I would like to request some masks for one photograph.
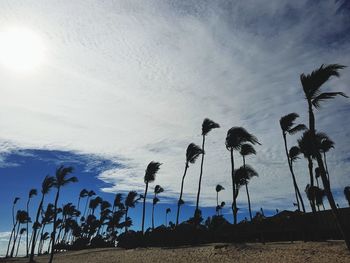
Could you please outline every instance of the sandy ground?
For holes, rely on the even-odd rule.
[[[82,262],[86,263],[111,262],[143,262],[147,263],[164,262],[168,263],[173,262],[247,262],[251,263],[254,262],[277,262],[281,263],[290,262],[325,262],[329,263],[338,262],[350,262],[350,253],[346,248],[344,241],[330,241],[326,242],[307,242],[309,243],[300,242],[290,243],[284,242],[261,244],[211,244],[193,247],[169,248],[142,248],[127,250],[117,248],[103,249],[95,249],[55,254],[54,263],[69,263]],[[0,259],[0,262],[27,262],[26,258],[16,258],[14,259]],[[48,256],[41,256],[36,258],[36,262],[48,262]]]

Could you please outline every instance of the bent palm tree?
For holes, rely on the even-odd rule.
[[[152,206],[152,231],[154,228],[154,213],[155,205],[159,202],[159,198],[156,196],[159,194],[163,192],[164,192],[164,190],[160,185],[156,185],[155,189],[154,190],[154,196]]]
[[[31,237],[32,242],[31,249],[30,258],[29,262],[34,262],[34,254],[36,241],[36,237],[37,231],[40,225],[39,220],[40,213],[42,210],[44,199],[45,197],[53,186],[55,181],[55,178],[51,176],[46,176],[43,181],[42,184],[41,192],[42,194],[41,200],[38,207],[35,221],[33,224],[32,239]]]
[[[54,205],[54,210],[55,214],[54,215],[53,226],[53,230],[51,236],[52,243],[49,263],[52,263],[55,249],[56,236],[57,224],[57,210],[58,200],[60,195],[60,191],[62,187],[67,185],[67,184],[76,182],[78,181],[77,177],[73,177],[67,178],[68,174],[72,173],[73,171],[73,167],[65,167],[62,165],[56,170],[54,186],[57,189],[56,194]]]
[[[196,206],[194,216],[194,218],[198,218],[200,213],[199,212],[199,202],[201,187],[202,176],[203,172],[204,154],[205,137],[211,130],[216,128],[220,128],[220,125],[211,120],[207,118],[203,120],[202,127],[202,151],[203,151],[202,155],[200,172],[198,190],[197,195]]]
[[[136,191],[130,191],[127,196],[125,200],[125,222],[127,222],[129,218],[128,219],[128,214],[129,208],[134,208],[137,202],[138,201],[137,196],[138,195]],[[128,228],[127,224],[126,226],[125,224],[125,232],[127,232]]]
[[[220,191],[225,190],[225,188],[219,184],[217,184],[215,189],[216,191],[216,199],[217,203],[216,210],[218,217],[220,213],[219,199],[218,196]]]
[[[29,192],[28,198],[26,206],[28,215],[29,215],[29,204],[32,197],[37,195],[37,190],[35,189],[31,189]],[[25,233],[26,231],[26,257],[28,257],[29,251],[29,221],[27,221],[26,229]]]
[[[145,192],[143,198],[143,205],[142,224],[142,233],[144,233],[144,227],[145,213],[146,197],[147,199],[148,184],[154,182],[156,174],[159,171],[161,163],[152,161],[152,162],[149,163],[146,169],[144,178],[145,186]]]
[[[26,211],[22,210],[18,210],[16,216],[16,220],[15,224],[17,225],[17,230],[15,236],[14,234],[14,239],[13,244],[10,255],[10,257],[13,257],[14,252],[17,240],[18,237],[21,224],[26,224],[26,222],[31,220]]]
[[[184,183],[185,175],[186,177],[187,170],[189,167],[189,163],[194,164],[199,155],[204,153],[202,149],[200,147],[193,143],[192,143],[188,145],[186,152],[186,157],[185,168],[184,173],[182,177],[181,186],[180,195],[177,206],[176,225],[178,225],[179,220],[180,208],[183,203],[184,205],[184,201],[182,199]]]
[[[302,85],[303,90],[308,104],[309,122],[309,128],[311,135],[312,143],[316,140],[315,135],[316,137],[315,119],[313,111],[313,106],[317,109],[319,108],[321,102],[327,100],[332,99],[339,95],[348,98],[343,92],[327,92],[321,93],[320,89],[322,85],[326,82],[333,76],[339,77],[339,70],[344,69],[345,66],[337,64],[331,64],[326,66],[323,65],[318,69],[307,75],[301,74],[300,78]],[[350,235],[345,231],[346,227],[340,217],[330,186],[325,169],[320,151],[316,151],[316,158],[318,165],[320,169],[320,174],[323,184],[326,195],[335,218],[346,243],[348,249],[350,250]]]
[[[236,189],[236,185],[234,163],[233,151],[236,150],[240,151],[242,144],[248,142],[252,144],[260,144],[255,136],[246,131],[244,128],[240,127],[232,127],[232,128],[228,130],[225,142],[226,147],[229,152],[230,150],[231,162],[231,174],[233,193],[233,201],[232,205],[233,219],[234,224],[238,223],[237,222],[237,205],[236,200],[238,193],[238,189]]]
[[[306,126],[303,124],[299,124],[295,126],[294,125],[295,120],[299,117],[299,115],[295,113],[290,113],[290,114],[283,116],[280,120],[280,125],[282,132],[282,134],[284,141],[285,150],[287,158],[288,164],[292,177],[295,194],[299,212],[300,210],[300,204],[304,213],[305,212],[305,208],[303,200],[298,186],[292,165],[290,157],[288,151],[287,140],[286,135],[288,134],[292,135],[300,131],[306,130]]]

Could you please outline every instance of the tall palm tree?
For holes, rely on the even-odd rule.
[[[235,150],[240,151],[242,144],[248,142],[254,145],[256,144],[260,144],[255,136],[246,131],[244,128],[240,127],[232,127],[232,128],[228,130],[225,142],[226,148],[230,151],[231,161],[231,175],[233,191],[233,201],[232,205],[233,217],[234,224],[237,224],[237,205],[236,200],[238,193],[238,189],[236,189],[236,185],[234,163],[233,151]]]
[[[34,255],[36,240],[36,236],[39,225],[40,225],[39,220],[40,213],[42,210],[44,200],[45,196],[49,193],[50,190],[53,186],[55,182],[55,178],[51,176],[46,176],[43,181],[42,184],[41,191],[42,197],[41,195],[41,200],[38,207],[35,222],[33,223],[32,240],[31,251],[30,258],[29,262],[34,262]]]
[[[295,120],[300,116],[296,113],[290,113],[290,114],[283,116],[280,120],[280,125],[282,132],[282,134],[284,141],[285,150],[287,158],[288,164],[292,177],[295,194],[299,212],[300,210],[300,204],[304,213],[305,212],[305,208],[303,200],[298,186],[294,172],[292,168],[291,160],[288,151],[287,140],[286,136],[287,134],[292,135],[300,131],[306,130],[306,126],[303,124],[299,124],[295,125]]]
[[[219,192],[223,190],[225,190],[225,188],[219,184],[217,184],[215,189],[216,191],[216,197],[217,205],[216,207],[217,215],[219,215],[220,211],[219,212],[220,208],[219,203],[219,199],[218,195],[219,197]]]
[[[348,203],[350,207],[350,186],[346,186],[344,189],[344,193],[345,197],[348,202]]]
[[[327,100],[332,99],[339,95],[348,98],[343,92],[325,92],[321,93],[320,89],[323,84],[329,80],[332,76],[339,77],[339,70],[344,69],[345,66],[337,64],[331,64],[326,66],[322,64],[319,69],[315,70],[310,74],[301,74],[300,78],[302,86],[307,102],[308,106],[309,120],[309,128],[311,135],[312,143],[314,143],[316,134],[315,119],[313,108],[317,109],[320,108],[320,102]],[[326,195],[335,218],[349,250],[350,250],[350,235],[345,231],[346,227],[340,217],[339,211],[337,209],[327,176],[320,151],[316,151],[316,158],[318,166],[320,169],[320,174],[323,184]],[[309,158],[309,163],[312,162]]]
[[[8,257],[9,249],[10,249],[10,245],[12,241],[12,239],[14,236],[16,227],[15,222],[16,224],[15,215],[15,207],[16,203],[21,199],[19,197],[15,197],[14,202],[13,200],[12,211],[12,218],[13,226],[10,237],[8,244],[6,255],[6,259]]]
[[[199,181],[198,190],[197,194],[196,207],[194,215],[195,218],[199,217],[199,202],[201,187],[202,176],[203,172],[204,155],[205,138],[208,133],[213,129],[218,128],[220,128],[220,125],[217,123],[207,118],[205,118],[202,124],[202,151],[203,151],[202,155],[200,172]]]
[[[155,205],[159,202],[159,198],[156,196],[159,194],[163,192],[164,192],[164,190],[160,185],[156,185],[154,189],[154,196],[152,206],[152,230],[154,230],[154,213]]]
[[[169,208],[166,209],[165,224],[166,222],[165,226],[167,227],[168,223],[167,217],[170,212],[171,214],[171,209]]]
[[[187,171],[188,167],[189,169],[189,163],[194,164],[199,155],[204,153],[204,152],[200,147],[193,143],[192,143],[188,145],[186,152],[186,157],[185,168],[184,173],[182,177],[181,186],[180,195],[177,206],[176,225],[178,225],[179,220],[180,208],[183,203],[184,205],[184,201],[182,199],[184,183],[185,178]]]
[[[125,207],[125,222],[127,222],[129,218],[128,219],[128,214],[129,208],[134,208],[137,202],[138,201],[137,196],[138,195],[136,191],[130,191],[125,199],[124,205]],[[125,232],[127,232],[128,228],[127,224],[126,226],[125,224]]]
[[[82,189],[79,194],[78,202],[77,206],[77,210],[79,210],[80,204],[80,200],[83,198],[88,197],[89,191],[86,189]]]
[[[22,235],[26,232],[27,228],[21,228],[20,233],[19,240],[17,246],[15,257],[19,256],[18,255],[19,246],[20,244]]]
[[[29,191],[28,198],[26,206],[28,215],[29,215],[29,204],[32,197],[37,195],[37,191],[36,189],[32,189]],[[26,257],[28,257],[29,253],[29,230],[28,232],[29,228],[29,221],[27,221],[26,229],[25,233],[26,231]]]
[[[254,154],[255,156],[256,154],[256,152],[254,148],[251,144],[247,143],[241,145],[240,154],[242,156],[243,162],[243,166],[245,169],[246,163],[245,159],[246,157],[246,156]],[[245,185],[247,196],[249,212],[250,217],[250,221],[252,221],[252,217],[251,206],[250,197],[248,189],[248,183],[245,184]]]
[[[57,210],[58,200],[60,195],[60,191],[62,187],[66,186],[67,184],[76,182],[78,181],[77,177],[72,176],[74,177],[67,178],[68,175],[73,172],[73,167],[66,167],[62,165],[56,170],[54,186],[57,189],[56,194],[54,205],[54,212],[55,210],[53,225],[53,230],[51,236],[52,242],[50,258],[49,262],[52,263],[55,249],[56,234],[57,224]]]
[[[146,169],[144,178],[145,186],[145,192],[143,198],[143,205],[142,224],[142,233],[144,233],[144,228],[145,212],[145,208],[148,188],[148,184],[154,182],[155,178],[156,175],[160,168],[161,164],[162,163],[151,161],[148,165]]]
[[[10,257],[13,257],[15,249],[18,236],[19,235],[20,227],[22,224],[26,224],[26,222],[31,220],[26,211],[22,210],[18,210],[16,216],[16,220],[15,224],[17,225],[17,230],[15,236],[14,234],[14,239],[13,244],[10,255]]]
[[[89,201],[91,197],[96,195],[96,193],[92,190],[91,189],[88,193],[87,197],[88,197],[86,201],[85,207],[84,210],[83,218],[85,219],[86,212],[89,202]]]

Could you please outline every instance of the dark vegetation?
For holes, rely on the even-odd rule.
[[[29,216],[30,200],[39,193],[33,188],[29,193],[26,210],[18,210],[15,215],[15,207],[20,198],[15,198],[12,209],[13,226],[6,256],[11,257],[16,256],[22,235],[26,235],[26,253],[32,263],[35,255],[42,254],[46,243],[48,248],[46,253],[50,253],[50,263],[56,251],[103,247],[115,247],[132,248],[142,246],[171,246],[190,245],[211,242],[256,242],[305,240],[344,239],[350,250],[350,208],[337,208],[331,189],[331,175],[327,165],[326,155],[335,145],[328,135],[316,129],[315,113],[323,103],[337,96],[347,97],[343,92],[321,92],[321,86],[332,76],[339,77],[339,72],[344,66],[334,64],[321,67],[310,74],[300,76],[302,86],[307,103],[307,110],[309,117],[309,124],[295,124],[298,114],[291,113],[281,117],[280,124],[287,162],[295,195],[296,212],[284,211],[266,219],[262,209],[253,216],[251,209],[251,199],[249,193],[249,184],[258,174],[246,159],[257,153],[254,147],[261,147],[258,138],[242,127],[233,127],[227,131],[225,145],[230,155],[232,190],[232,207],[233,225],[222,216],[221,210],[226,204],[219,201],[219,192],[226,189],[220,185],[216,185],[215,190],[217,194],[216,207],[216,214],[203,221],[199,204],[202,178],[205,178],[203,169],[205,140],[210,131],[221,126],[208,118],[204,120],[202,126],[202,148],[191,142],[186,151],[184,172],[182,177],[179,198],[177,204],[176,223],[168,222],[167,216],[171,212],[169,208],[164,211],[165,225],[154,226],[154,211],[159,200],[159,195],[165,191],[159,184],[153,188],[152,207],[152,227],[145,231],[146,203],[149,185],[153,183],[161,166],[159,162],[150,162],[146,169],[144,177],[145,189],[143,195],[131,190],[126,196],[117,193],[112,203],[104,200],[91,190],[83,189],[77,197],[76,205],[71,203],[58,207],[60,195],[65,185],[77,182],[77,178],[69,175],[74,171],[72,167],[59,166],[54,176],[45,176],[39,191],[40,203],[35,212],[34,221]],[[201,160],[197,198],[193,217],[181,223],[179,221],[181,207],[184,203],[183,192],[187,169],[194,164],[201,154]],[[293,166],[302,156],[306,159],[309,178],[309,183],[305,189],[309,204],[312,212],[306,213],[306,206],[301,194],[300,187]],[[137,232],[128,230],[133,221],[128,215],[129,209],[133,209],[138,201],[143,201],[141,231]],[[249,218],[237,223],[237,198],[244,188],[248,203]],[[288,147],[288,137],[302,133],[295,146]],[[45,198],[49,191],[55,191],[54,202],[45,204]],[[344,196],[350,204],[350,186],[344,188]],[[331,209],[325,211],[324,204],[326,198]],[[239,157],[242,165],[238,166],[234,159]],[[32,229],[29,236],[29,222]]]

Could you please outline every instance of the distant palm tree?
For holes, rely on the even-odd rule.
[[[254,148],[251,144],[247,143],[241,145],[240,153],[243,159],[243,165],[244,169],[246,165],[245,157],[249,155],[256,154],[256,152]],[[247,195],[248,205],[249,213],[250,217],[250,221],[252,221],[252,217],[251,206],[250,197],[248,189],[248,183],[246,184],[245,185]]]
[[[159,198],[156,196],[159,194],[163,192],[164,192],[164,190],[160,185],[156,185],[154,189],[154,196],[152,206],[152,231],[154,228],[154,213],[155,205],[159,202]]]
[[[127,222],[129,218],[128,219],[128,214],[129,208],[134,208],[137,202],[138,201],[137,196],[138,195],[136,191],[130,191],[127,196],[124,203],[125,207],[125,222]],[[125,226],[125,232],[129,231],[128,230],[128,226],[126,224]]]
[[[219,206],[220,208],[219,203],[219,198],[218,196],[220,191],[225,190],[225,188],[219,184],[217,184],[215,189],[216,191],[216,198],[217,204],[216,208],[217,214],[218,216],[220,212]]]
[[[152,161],[152,162],[149,163],[145,172],[144,181],[146,186],[145,187],[145,192],[143,198],[143,205],[142,224],[142,233],[144,233],[144,227],[145,213],[146,197],[147,199],[148,184],[153,182],[155,179],[156,173],[159,171],[161,163]]]
[[[303,124],[294,125],[295,120],[300,116],[296,113],[290,113],[290,114],[283,116],[280,120],[280,125],[282,132],[282,134],[284,141],[285,150],[287,158],[288,164],[292,177],[295,194],[299,212],[300,210],[300,204],[304,213],[305,212],[305,208],[303,200],[298,186],[292,165],[290,157],[288,151],[287,140],[286,136],[287,134],[292,135],[300,131],[306,130],[306,126]]]
[[[96,195],[96,193],[92,190],[91,189],[88,193],[87,197],[88,197],[86,201],[85,207],[84,210],[83,218],[85,219],[87,207],[89,203],[89,201],[91,197]]]
[[[194,164],[199,155],[204,153],[202,149],[200,147],[193,143],[192,143],[188,145],[186,152],[186,158],[184,174],[183,175],[181,185],[180,195],[177,206],[176,225],[178,225],[179,220],[180,208],[183,203],[184,205],[184,202],[182,198],[183,193],[184,181],[187,171],[188,168],[190,163],[193,164]]]
[[[20,233],[19,240],[17,246],[15,257],[19,256],[18,255],[19,246],[20,244],[22,235],[26,232],[26,228],[21,228]]]
[[[31,239],[32,241],[30,258],[29,262],[34,262],[34,254],[36,241],[36,237],[37,231],[40,225],[39,220],[40,213],[42,210],[44,199],[45,197],[53,186],[55,182],[55,178],[51,176],[46,176],[43,181],[42,184],[41,192],[42,194],[41,200],[38,207],[35,221],[33,224],[32,238]]]
[[[13,226],[10,237],[8,244],[6,255],[6,259],[9,255],[8,255],[9,253],[10,245],[13,237],[14,237],[16,227],[15,223],[16,223],[14,211],[15,211],[15,207],[16,203],[21,199],[19,197],[15,197],[14,202],[13,200],[12,211],[12,218]]]
[[[345,197],[348,202],[348,203],[350,207],[350,186],[346,186],[344,189],[344,193]]]
[[[237,222],[237,211],[238,213],[236,200],[238,193],[238,189],[236,189],[236,185],[234,163],[233,151],[235,150],[240,151],[242,144],[249,142],[252,144],[260,144],[255,136],[246,131],[244,128],[240,127],[232,127],[232,128],[228,130],[226,138],[225,143],[227,150],[229,150],[231,155],[231,173],[233,192],[233,200],[232,207],[234,223],[235,225]]]
[[[87,214],[91,215],[94,215],[95,213],[95,211],[97,208],[103,201],[101,197],[97,196],[96,198],[90,200],[89,207],[90,213]]]
[[[87,197],[89,193],[88,190],[84,189],[83,188],[80,192],[78,200],[77,209],[78,210],[79,210],[80,204],[80,200],[83,198]]]
[[[307,195],[308,199],[313,199],[313,201],[317,207],[318,211],[320,211],[319,207],[322,205],[324,211],[325,209],[323,202],[323,198],[325,197],[325,191],[319,187],[313,186],[312,187],[308,184],[306,187],[305,191]]]
[[[326,173],[327,173],[327,177],[330,184],[330,180],[329,173],[327,163],[326,154],[330,149],[334,148],[334,144],[335,144],[332,140],[328,138],[324,138],[321,142],[321,147],[320,149],[323,154],[324,161]]]
[[[303,90],[308,104],[309,122],[309,131],[310,129],[312,143],[316,140],[315,135],[316,137],[315,118],[313,108],[318,109],[321,102],[327,100],[332,99],[339,95],[348,98],[343,92],[327,92],[321,93],[320,89],[322,85],[326,82],[333,76],[339,77],[339,70],[344,69],[345,66],[337,64],[331,64],[326,66],[323,65],[318,69],[307,75],[301,74],[300,78],[302,85]],[[315,156],[320,170],[320,177],[321,177],[326,195],[335,218],[346,243],[348,249],[350,250],[350,235],[345,231],[346,227],[340,217],[330,186],[325,169],[320,151],[317,151]],[[309,163],[313,161],[310,158]]]
[[[200,213],[199,212],[199,201],[201,188],[201,184],[203,171],[204,155],[205,137],[211,130],[216,128],[220,128],[220,125],[211,120],[207,118],[203,120],[202,127],[202,151],[203,151],[202,155],[200,172],[198,189],[197,196],[195,213],[194,214],[194,218],[198,218]]]
[[[67,184],[76,182],[78,181],[77,177],[72,176],[74,177],[67,178],[68,175],[73,172],[73,167],[66,167],[62,165],[56,170],[54,186],[57,189],[56,194],[54,205],[54,212],[55,210],[53,225],[53,230],[51,236],[52,242],[50,258],[49,263],[52,263],[55,249],[56,234],[57,224],[57,210],[58,200],[60,195],[60,191],[62,187],[67,185]]]
[[[167,227],[168,223],[167,216],[170,212],[171,214],[171,209],[169,208],[166,209],[165,224],[166,222],[165,226]]]
[[[24,224],[28,223],[26,222],[31,220],[26,211],[22,210],[18,210],[16,216],[16,220],[15,225],[17,225],[17,230],[15,236],[14,234],[14,239],[13,244],[10,255],[10,257],[13,257],[15,249],[18,236],[19,235],[20,227],[23,223]]]
[[[26,257],[28,257],[29,253],[29,221],[27,221],[26,229],[25,233],[26,231]],[[26,206],[28,215],[29,215],[29,204],[32,197],[37,195],[37,190],[35,189],[31,189],[29,192],[28,198]]]

